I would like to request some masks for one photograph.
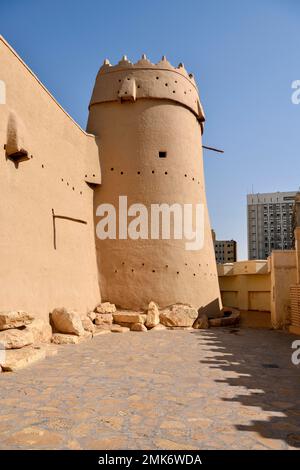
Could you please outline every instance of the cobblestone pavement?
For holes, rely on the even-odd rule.
[[[0,449],[236,449],[277,449],[300,448],[300,368],[291,364],[291,343],[296,337],[282,332],[250,329],[217,329],[190,331],[161,331],[144,333],[108,334],[78,345],[61,346],[57,355],[16,373],[0,373],[1,398],[0,417]]]

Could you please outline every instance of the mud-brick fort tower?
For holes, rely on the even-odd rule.
[[[72,308],[86,314],[102,302],[109,301],[122,308],[135,309],[145,308],[151,300],[163,307],[176,303],[187,303],[213,314],[218,314],[220,297],[216,267],[205,194],[201,139],[204,117],[195,81],[180,64],[176,69],[164,58],[155,66],[144,57],[134,65],[124,57],[116,66],[111,66],[107,60],[99,70],[90,104],[87,132],[82,129],[65,111],[6,41],[0,36],[0,306],[0,311],[22,310],[30,312],[37,317],[49,319],[49,312],[58,307]],[[110,204],[119,209],[119,196],[127,196],[127,205],[143,204],[149,211],[153,204],[204,205],[204,245],[197,251],[186,250],[186,239],[145,238],[141,239],[99,239],[95,233],[100,217],[95,213],[100,204]]]
[[[204,116],[194,76],[188,74],[182,64],[175,69],[164,56],[159,63],[153,64],[145,56],[133,65],[125,56],[115,67],[106,59],[97,76],[90,104],[87,131],[98,137],[102,184],[94,191],[94,215],[99,204],[108,203],[118,208],[119,196],[127,195],[129,205],[142,202],[151,211],[150,204],[204,204],[204,244],[201,249],[194,251],[185,250],[186,239],[116,239],[96,240],[99,277],[102,297],[124,308],[136,309],[145,307],[152,298],[162,307],[179,302],[191,304],[213,314],[219,307],[219,287],[205,192],[201,137],[203,130]]]

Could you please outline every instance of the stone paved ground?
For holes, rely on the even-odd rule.
[[[300,369],[291,363],[291,343],[296,337],[282,332],[248,329],[233,330],[216,328],[205,331],[161,331],[144,333],[108,334],[79,345],[61,346],[58,354],[19,372],[0,374],[0,449],[32,449],[277,449],[300,448]]]

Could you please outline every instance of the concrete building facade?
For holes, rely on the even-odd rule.
[[[212,229],[212,233],[215,251],[215,255],[217,264],[231,263],[237,261],[237,242],[234,240],[216,240],[216,235],[214,231]]]
[[[267,259],[273,250],[288,250],[292,248],[293,244],[293,213],[295,201],[296,191],[289,192],[247,194],[247,211],[248,233],[248,254],[249,260],[256,259]]]

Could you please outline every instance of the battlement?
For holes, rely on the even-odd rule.
[[[90,106],[101,103],[114,101],[127,102],[134,102],[139,99],[162,99],[171,100],[188,108],[197,117],[198,121],[202,123],[205,119],[204,113],[201,105],[197,86],[193,75],[188,73],[183,64],[179,64],[178,67],[173,67],[168,61],[165,56],[156,64],[151,63],[144,54],[141,59],[135,63],[130,62],[125,55],[117,65],[111,65],[108,59],[105,59],[98,73],[95,84],[90,104]]]
[[[183,76],[188,80],[196,87],[196,82],[195,82],[193,74],[189,74],[182,63],[179,64],[178,67],[173,67],[164,55],[159,62],[155,64],[148,59],[144,53],[140,60],[135,63],[132,63],[125,54],[120,61],[115,66],[111,65],[108,59],[105,59],[99,71],[99,74],[110,73],[126,69],[130,70],[141,69],[153,69],[158,70],[162,69],[181,74]]]

